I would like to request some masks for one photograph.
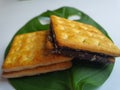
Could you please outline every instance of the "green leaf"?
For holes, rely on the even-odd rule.
[[[75,59],[73,61],[73,66],[71,69],[63,71],[52,72],[50,73],[38,75],[34,76],[26,77],[19,78],[9,79],[10,82],[16,90],[93,90],[97,88],[103,84],[109,76],[112,70],[114,65],[113,63],[105,65],[87,61]],[[15,35],[20,34],[26,33],[33,32],[41,30],[48,30],[49,28],[49,23],[43,24],[41,22],[42,19],[44,21],[45,18],[49,18],[52,15],[56,15],[61,17],[68,18],[73,15],[76,15],[80,17],[81,18],[75,21],[86,23],[94,26],[97,28],[109,38],[110,38],[107,33],[103,28],[87,15],[81,11],[71,7],[63,7],[56,10],[52,11],[49,10],[34,18],[24,25]],[[6,56],[8,52],[12,42],[12,39],[6,50],[5,55]]]

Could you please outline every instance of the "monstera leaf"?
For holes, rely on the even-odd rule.
[[[71,69],[63,71],[58,71],[45,74],[36,75],[36,76],[25,77],[19,78],[9,79],[9,81],[13,86],[16,90],[92,90],[96,89],[104,83],[109,76],[113,68],[114,64],[115,63],[108,64],[102,65],[104,64],[100,64],[93,62],[86,61],[84,60],[74,59],[73,61],[73,65]],[[81,11],[71,7],[63,7],[56,10],[52,11],[49,10],[37,16],[32,19],[21,28],[15,35],[20,34],[32,32],[43,30],[48,30],[49,28],[49,18],[51,15],[55,15],[66,18],[70,18],[75,16],[78,18],[75,18],[76,21],[86,23],[94,26],[97,28],[109,38],[110,38],[107,33],[103,28],[87,15]],[[6,50],[5,55],[6,56],[8,52],[12,42],[12,39]]]

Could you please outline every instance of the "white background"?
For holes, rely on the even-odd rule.
[[[106,29],[106,30],[112,38],[115,43],[119,48],[120,46],[120,0],[0,0],[0,74],[2,71],[1,72],[1,67],[3,60],[4,52],[8,44],[12,37],[18,29],[22,27],[27,21],[45,11],[49,9],[49,10],[53,10],[58,8],[62,6],[71,6],[79,9],[85,12]],[[116,61],[114,69],[109,78],[99,89],[100,90],[120,90],[120,58],[117,58]],[[0,90],[14,90],[14,88],[4,79],[0,79]]]

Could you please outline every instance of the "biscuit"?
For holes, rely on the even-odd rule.
[[[6,72],[3,73],[2,77],[5,78],[16,78],[26,76],[31,76],[40,74],[45,73],[56,71],[64,70],[69,68],[73,65],[72,64],[69,60],[68,62],[64,62],[50,65],[46,66],[40,66],[35,68],[22,70],[20,71]]]
[[[61,47],[63,47],[78,51],[86,51],[94,54],[95,53],[102,54],[110,56],[120,56],[120,50],[112,41],[96,28],[90,25],[74,21],[63,18],[53,15],[51,17],[51,22],[50,31],[52,39],[52,44],[53,42],[54,49],[59,49],[60,51]]]
[[[3,71],[4,72],[19,71],[19,70],[30,69],[40,66],[44,66],[53,64],[58,63],[69,61],[73,58],[63,56],[63,55],[56,54],[52,54],[45,48],[46,40],[48,32],[49,31],[37,31],[39,32],[34,32],[25,34],[17,35],[14,39],[9,52],[4,62],[2,67]]]

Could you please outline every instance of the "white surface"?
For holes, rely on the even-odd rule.
[[[79,9],[85,12],[106,29],[109,34],[110,35],[117,46],[120,47],[120,25],[120,0],[25,0],[27,1],[19,0],[0,0],[0,67],[3,61],[3,57],[5,49],[7,46],[12,37],[18,29],[22,27],[26,22],[35,16],[49,9],[52,10],[56,9],[62,6],[71,6]],[[120,58],[117,58],[114,69],[109,78],[99,89],[100,90],[120,90]],[[7,82],[7,80],[0,79],[0,90],[14,90],[11,85]],[[1,73],[1,68],[0,71]]]

